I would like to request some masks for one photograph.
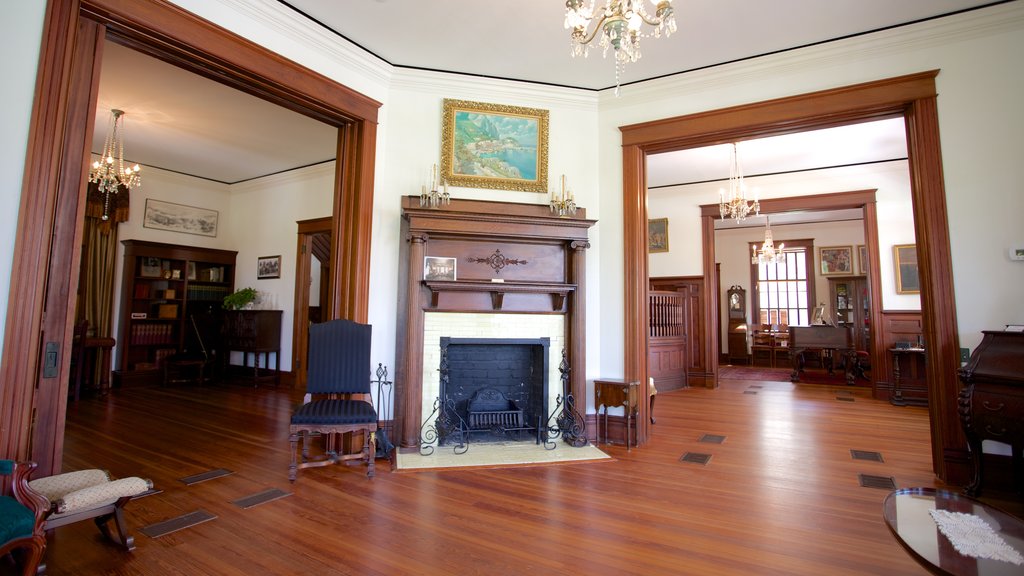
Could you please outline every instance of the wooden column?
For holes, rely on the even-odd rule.
[[[396,414],[402,414],[399,433],[401,447],[414,447],[419,445],[419,431],[421,424],[422,396],[423,341],[424,312],[421,301],[417,296],[423,280],[423,262],[428,235],[424,233],[414,233],[409,236],[409,255],[407,263],[408,288],[405,303],[406,307],[405,314],[406,318],[403,374],[405,382],[399,381],[396,393]]]
[[[571,253],[570,258],[571,282],[576,284],[576,289],[573,296],[570,300],[568,333],[567,338],[569,345],[569,360],[572,370],[570,381],[572,394],[575,400],[576,410],[585,415],[587,405],[586,386],[586,348],[585,344],[586,314],[585,280],[586,272],[585,262],[586,251],[590,246],[589,241],[572,241],[570,245]]]

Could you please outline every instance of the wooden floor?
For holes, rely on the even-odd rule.
[[[339,466],[302,470],[295,485],[287,481],[287,419],[297,395],[283,390],[234,386],[118,390],[105,399],[85,399],[69,407],[64,470],[102,467],[118,476],[137,475],[152,478],[163,493],[132,502],[126,512],[138,549],[127,554],[105,543],[89,522],[62,528],[51,537],[46,558],[49,574],[189,575],[328,574],[375,575],[667,574],[894,575],[927,573],[900,548],[882,521],[881,505],[887,490],[859,486],[858,473],[892,477],[897,486],[937,486],[931,468],[927,414],[925,408],[897,407],[869,398],[863,390],[729,379],[718,390],[684,389],[658,395],[653,440],[643,449],[607,448],[614,461],[502,469],[394,472],[380,459],[376,479],[366,480],[363,468]],[[217,515],[215,520],[155,539],[140,534],[138,528],[199,509]],[[245,510],[230,502],[269,488],[293,491],[294,495]],[[228,468],[232,475],[187,487],[178,479],[216,468]],[[852,460],[850,449],[881,452],[885,463]],[[707,466],[679,461],[687,451],[712,455]],[[722,445],[698,442],[703,433],[726,436]]]

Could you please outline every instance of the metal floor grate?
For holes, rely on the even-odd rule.
[[[283,491],[276,488],[272,488],[231,502],[241,508],[246,509],[261,504],[285,497],[292,495],[292,493]]]
[[[703,465],[707,465],[713,456],[710,454],[687,452],[679,459],[681,462],[692,463]]]
[[[706,443],[722,444],[726,440],[726,436],[722,435],[708,434],[703,434],[698,440],[699,442]]]
[[[151,538],[155,538],[193,526],[215,519],[217,517],[203,510],[198,510],[193,512],[174,518],[146,526],[140,529],[141,532]]]
[[[754,390],[745,390],[744,389],[743,394],[754,395],[758,394],[758,391]]]
[[[763,385],[751,385],[747,387],[751,389],[762,389],[763,387]]]
[[[190,485],[202,482],[216,478],[233,474],[232,471],[225,469],[214,469],[202,473],[186,477],[180,479],[180,481],[187,485]]]
[[[863,474],[859,474],[858,476],[861,487],[886,489],[887,490],[895,490],[896,488],[895,482],[893,477],[889,477]]]
[[[855,398],[848,396],[837,396],[836,399],[837,401],[848,402],[854,402]]]
[[[884,462],[882,455],[879,452],[850,449],[852,459],[859,460],[879,462]]]

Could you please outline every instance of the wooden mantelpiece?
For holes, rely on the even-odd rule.
[[[571,217],[555,217],[546,205],[470,200],[452,200],[450,205],[439,209],[421,208],[417,195],[402,198],[402,235],[400,291],[396,349],[396,392],[397,436],[402,447],[418,447],[423,405],[423,376],[424,316],[426,312],[448,312],[556,314],[565,316],[567,356],[571,367],[570,385],[578,406],[586,406],[585,253],[589,247],[588,232],[596,221],[586,219],[586,210],[581,208]],[[424,261],[426,257],[456,258],[456,280],[424,280]]]

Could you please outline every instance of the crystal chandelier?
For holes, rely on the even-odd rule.
[[[759,215],[759,204],[756,194],[752,203],[748,203],[746,196],[746,187],[743,180],[743,176],[738,159],[737,144],[733,142],[732,149],[729,183],[729,190],[720,189],[720,213],[723,220],[728,217],[738,222],[746,218],[752,210],[755,215]]]
[[[585,5],[586,0],[567,0],[564,27],[571,30],[571,53],[573,57],[581,55],[587,57],[591,41],[600,34],[598,45],[602,50],[602,56],[606,57],[609,48],[614,49],[616,64],[616,97],[619,92],[620,77],[625,64],[629,62],[635,62],[642,57],[639,46],[640,38],[652,36],[660,39],[663,29],[667,38],[677,30],[671,0],[657,0],[653,16],[646,11],[646,0],[607,0],[603,7],[595,11],[596,0],[590,0],[589,5]],[[652,27],[652,32],[642,32],[644,24]]]
[[[432,168],[432,173],[429,187],[423,184],[420,199],[420,207],[438,208],[443,205],[450,205],[450,196],[447,189],[447,183],[442,181],[438,175],[438,168],[435,163]]]
[[[104,198],[102,220],[109,220],[111,199],[118,191],[119,186],[123,186],[127,191],[139,186],[141,182],[140,167],[137,163],[128,169],[124,160],[123,141],[120,133],[123,128],[123,110],[112,109],[109,126],[100,160],[94,161],[90,173],[89,182],[98,184],[98,189]]]
[[[764,242],[759,250],[756,245],[752,247],[752,255],[751,262],[756,265],[763,264],[773,264],[782,262],[784,259],[783,255],[784,243],[780,243],[778,247],[775,247],[768,217],[766,214],[766,225]]]
[[[550,209],[552,213],[556,213],[560,217],[567,217],[575,214],[577,207],[575,203],[572,191],[567,188],[565,175],[561,175],[561,189],[559,193],[551,192]]]

